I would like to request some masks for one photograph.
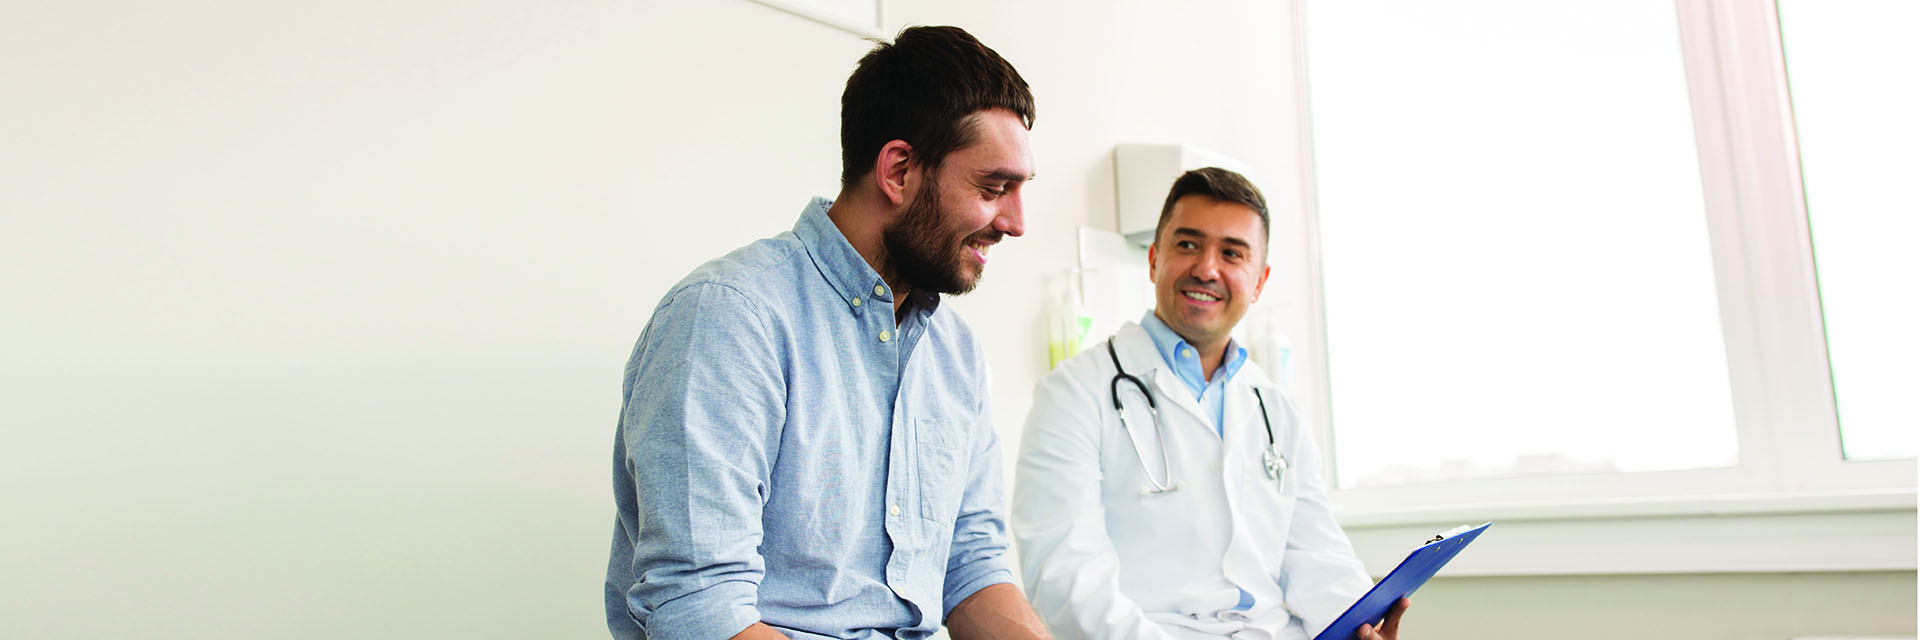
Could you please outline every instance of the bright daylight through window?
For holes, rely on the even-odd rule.
[[[1368,0],[1308,3],[1303,9],[1323,279],[1331,415],[1338,486],[1346,488],[1513,475],[1606,473],[1735,466],[1738,441],[1680,37],[1673,3],[1428,2]]]
[[[1913,65],[1920,60],[1920,41],[1911,36],[1920,26],[1920,2],[1813,2],[1794,0],[1780,2],[1780,20],[1811,229],[1844,452],[1848,460],[1914,457],[1920,437],[1920,417],[1907,399],[1920,383],[1914,364],[1920,360],[1920,302],[1916,302],[1914,279],[1920,276],[1920,254],[1911,246],[1920,239],[1920,198],[1913,189],[1920,170],[1920,84],[1911,79]]]

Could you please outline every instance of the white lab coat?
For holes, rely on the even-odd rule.
[[[1115,335],[1115,347],[1125,370],[1152,387],[1164,428],[1177,492],[1145,495],[1149,482],[1134,446],[1158,480],[1166,481],[1152,419],[1136,387],[1123,381],[1118,389],[1136,431],[1124,430],[1109,395],[1115,368],[1103,343],[1063,362],[1039,383],[1020,447],[1011,516],[1028,598],[1056,636],[1063,638],[1175,638],[1306,639],[1322,630],[1372,585],[1330,511],[1317,452],[1295,411],[1257,364],[1249,362],[1225,385],[1224,436],[1217,433],[1192,393],[1167,366],[1144,329],[1130,322]],[[1261,457],[1268,443],[1254,389],[1264,394],[1274,433],[1289,466],[1278,486],[1265,472]],[[1237,612],[1240,588],[1253,595],[1252,608]]]

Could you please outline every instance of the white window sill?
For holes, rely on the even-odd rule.
[[[1443,576],[1495,576],[1916,570],[1916,496],[1913,489],[1781,495],[1738,495],[1649,500],[1478,504],[1401,510],[1341,511],[1337,515],[1370,574],[1381,577],[1401,561],[1406,553],[1438,532],[1460,525],[1492,521],[1495,525],[1443,570]]]

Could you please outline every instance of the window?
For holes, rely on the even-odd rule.
[[[1875,381],[1892,385],[1864,352],[1905,341],[1916,322],[1910,302],[1901,316],[1870,306],[1911,287],[1913,268],[1865,262],[1901,254],[1839,243],[1887,240],[1885,217],[1919,218],[1902,177],[1880,180],[1878,187],[1908,199],[1843,204],[1841,194],[1860,194],[1859,186],[1821,186],[1826,172],[1870,176],[1847,162],[1876,162],[1811,139],[1798,157],[1779,24],[1771,3],[1313,1],[1302,3],[1303,52],[1324,360],[1303,368],[1325,373],[1307,406],[1333,455],[1337,496],[1351,514],[1404,513],[1412,505],[1640,504],[1751,498],[1861,505],[1832,497],[1893,489],[1892,506],[1912,513],[1911,408],[1872,413]],[[1868,216],[1868,233],[1851,235],[1823,207]],[[1885,117],[1911,128],[1913,106],[1891,107]],[[1913,21],[1885,25],[1888,34],[1911,33]],[[1877,337],[1868,330],[1875,318],[1894,315]],[[1879,82],[1912,90],[1887,70]],[[1815,279],[1815,236],[1825,278]],[[1815,113],[1805,113],[1807,135],[1816,132]]]
[[[1391,2],[1313,2],[1306,10],[1326,324],[1339,487],[1355,487],[1496,476],[1732,467],[1737,461],[1737,441],[1677,19],[1671,7],[1655,3],[1447,3]]]
[[[1920,273],[1920,254],[1912,249],[1920,239],[1920,201],[1910,185],[1920,173],[1920,118],[1920,84],[1884,75],[1889,62],[1906,74],[1920,57],[1920,44],[1910,36],[1920,25],[1920,4],[1909,2],[1818,3],[1795,0],[1780,3],[1780,19],[1810,225],[1844,453],[1852,461],[1915,456],[1920,419],[1906,399],[1920,383],[1915,366],[1920,358],[1920,315],[1911,280]]]

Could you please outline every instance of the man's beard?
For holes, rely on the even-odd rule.
[[[970,257],[964,254],[965,240],[953,236],[943,223],[947,217],[937,184],[932,180],[928,180],[911,203],[895,222],[882,231],[883,244],[887,254],[887,265],[893,276],[915,291],[944,294],[966,294],[977,285],[979,277],[966,278],[966,262]]]

